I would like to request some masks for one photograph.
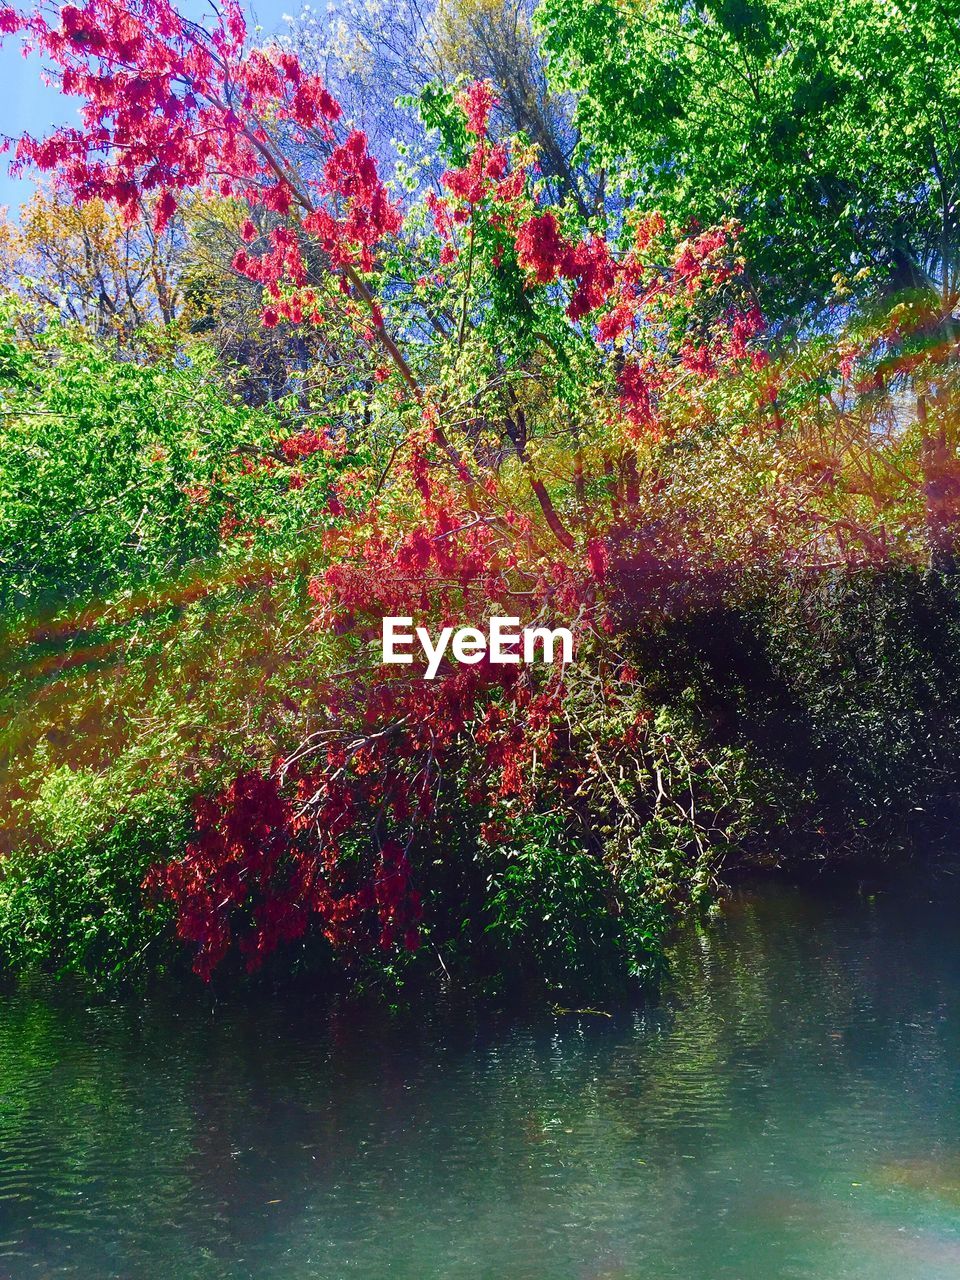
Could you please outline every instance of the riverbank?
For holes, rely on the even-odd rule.
[[[960,757],[960,588],[955,580],[912,570],[768,582],[730,602],[647,623],[630,638],[630,658],[645,675],[636,692],[646,737],[621,776],[635,794],[640,832],[619,856],[605,852],[602,805],[580,827],[534,803],[491,839],[491,824],[453,792],[445,802],[445,825],[411,849],[411,873],[423,906],[417,950],[357,946],[337,956],[319,928],[289,939],[251,976],[240,953],[217,974],[220,990],[313,986],[375,999],[432,1002],[451,986],[500,999],[571,1005],[603,1003],[660,980],[669,934],[688,916],[703,918],[734,884],[760,870],[793,878],[832,875],[877,883],[913,864],[918,875],[939,846],[949,855],[957,810],[956,758]],[[8,743],[27,742],[36,792],[18,811],[20,837],[9,849],[0,888],[0,951],[9,970],[61,972],[108,990],[170,977],[192,991],[191,950],[176,938],[176,916],[143,885],[151,869],[198,838],[182,757],[162,754],[156,779],[144,774],[154,736],[136,744],[134,757],[92,766],[68,762],[83,741],[43,722],[47,688],[58,696],[65,687],[59,677],[8,698]],[[139,640],[108,678],[136,688],[154,653]],[[90,636],[72,639],[82,652]]]

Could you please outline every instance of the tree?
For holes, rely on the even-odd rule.
[[[894,358],[915,375],[918,363],[893,326],[849,353],[827,349],[822,367],[780,366],[763,347],[765,331],[731,221],[711,228],[672,226],[661,213],[631,208],[610,235],[543,181],[529,138],[501,136],[493,84],[424,88],[418,110],[437,146],[438,183],[401,213],[369,150],[319,76],[277,43],[251,48],[237,7],[200,28],[162,0],[90,0],[25,16],[0,9],[0,28],[29,31],[69,90],[83,96],[82,127],[19,141],[18,160],[50,170],[78,201],[111,200],[132,223],[150,198],[158,231],[195,192],[230,204],[222,229],[238,282],[255,289],[260,323],[269,334],[307,335],[315,380],[297,428],[250,450],[231,440],[194,502],[221,500],[271,522],[292,507],[282,557],[247,563],[233,544],[243,582],[259,584],[258,614],[280,578],[286,585],[282,625],[319,660],[287,683],[289,650],[260,655],[281,695],[265,712],[248,679],[233,734],[243,742],[235,773],[197,799],[195,839],[151,869],[146,889],[175,908],[178,929],[206,977],[236,948],[251,966],[312,930],[343,956],[374,946],[417,950],[429,904],[422,889],[452,834],[510,852],[529,838],[563,840],[609,889],[611,919],[627,883],[652,884],[659,905],[679,884],[694,897],[710,883],[715,850],[735,836],[743,809],[736,758],[719,770],[688,734],[654,711],[631,656],[639,627],[712,602],[737,600],[784,570],[871,565],[916,552],[916,495],[893,488],[903,434],[872,429],[870,389],[850,384],[852,367]],[[581,649],[575,666],[450,662],[437,675],[378,661],[383,618],[414,616],[431,632],[495,614],[533,625],[569,624]],[[41,476],[48,459],[24,433]],[[24,377],[11,357],[12,398]],[[202,755],[191,723],[190,766]],[[249,417],[221,415],[226,432]],[[161,487],[180,510],[181,488]]]
[[[458,79],[491,81],[498,95],[493,117],[495,132],[507,136],[523,132],[539,149],[541,171],[558,198],[573,198],[582,216],[601,211],[605,179],[585,164],[573,162],[579,135],[572,123],[572,99],[548,86],[541,39],[532,22],[533,4],[528,0],[443,0],[429,7],[412,0],[389,6],[350,0],[327,19],[304,16],[279,43],[296,51],[301,60],[321,72],[349,116],[362,126],[381,165],[393,164],[397,143],[411,144],[411,113],[397,102],[417,96],[431,82],[449,86]],[[441,174],[427,165],[420,178],[436,180]]]
[[[544,0],[541,12],[557,84],[579,93],[577,118],[585,138],[606,161],[625,160],[634,167],[630,181],[651,200],[681,219],[733,216],[743,225],[741,238],[764,313],[785,332],[834,324],[855,303],[885,306],[904,293],[925,295],[922,339],[956,354],[955,308],[960,297],[960,154],[954,124],[960,110],[960,8],[954,2],[885,5],[876,0],[724,0],[692,7],[677,0],[658,0],[626,10],[610,0],[573,5],[567,0]],[[931,567],[954,571],[960,516],[960,467],[943,405],[932,411],[927,390],[916,389],[916,417],[932,425],[923,450]]]
[[[332,665],[319,673],[323,707],[272,766],[248,767],[222,794],[199,805],[197,840],[150,876],[150,888],[176,905],[181,936],[197,946],[197,969],[208,975],[238,939],[251,965],[311,926],[347,952],[364,940],[416,948],[422,907],[415,866],[465,779],[487,794],[506,831],[546,784],[552,798],[578,794],[566,819],[596,860],[605,856],[590,826],[600,805],[613,806],[618,859],[652,846],[640,833],[666,802],[641,790],[627,809],[596,763],[597,737],[644,755],[652,739],[643,719],[623,736],[640,712],[636,683],[612,677],[625,663],[603,587],[614,545],[634,547],[631,521],[640,504],[639,443],[687,435],[728,372],[761,378],[763,358],[752,346],[763,322],[744,296],[731,230],[720,226],[675,243],[662,219],[636,217],[614,243],[593,233],[569,202],[553,206],[528,140],[499,138],[490,128],[497,95],[489,82],[476,82],[457,95],[433,87],[421,99],[423,118],[440,135],[443,179],[402,221],[360,131],[349,126],[324,83],[281,46],[249,47],[241,11],[231,4],[205,29],[182,17],[166,0],[88,0],[85,5],[0,15],[0,28],[28,31],[68,89],[84,98],[81,127],[18,143],[17,162],[51,170],[78,201],[109,199],[133,222],[151,197],[158,231],[196,189],[247,206],[232,268],[263,290],[260,317],[266,330],[319,331],[339,363],[330,367],[329,402],[278,450],[288,465],[316,452],[361,447],[365,466],[341,477],[337,495],[315,494],[324,547],[309,575],[305,624],[337,638]],[[414,613],[437,630],[448,617],[489,617],[494,602],[508,602],[526,622],[566,616],[597,650],[600,678],[578,682],[565,709],[566,681],[549,669],[450,668],[434,682],[370,661],[382,616]],[[711,805],[688,777],[679,810],[695,825]],[[660,528],[660,546],[683,566],[687,555],[680,525]],[[250,459],[253,472],[275,487],[277,459]]]
[[[38,190],[24,206],[18,222],[8,220],[0,224],[0,284],[40,305],[52,307],[65,319],[82,325],[98,335],[124,340],[150,320],[167,326],[180,317],[185,307],[180,278],[184,232],[182,219],[173,220],[161,231],[156,231],[148,218],[131,223],[100,198],[78,205],[54,192]]]
[[[586,141],[606,163],[629,165],[629,185],[668,214],[709,224],[730,215],[742,223],[742,241],[767,317],[786,328],[819,321],[835,304],[915,288],[936,290],[944,315],[955,305],[959,282],[960,153],[954,123],[960,111],[960,7],[954,1],[887,5],[874,0],[712,0],[692,6],[680,0],[624,5],[612,0],[543,0],[540,10],[554,84],[577,95],[576,119]]]
[[[532,22],[532,7],[524,0],[440,0],[433,19],[439,63],[436,73],[448,75],[458,71],[474,80],[488,80],[495,86],[498,98],[497,113],[506,134],[523,133],[538,147],[542,173],[554,187],[557,200],[573,197],[583,218],[602,211],[603,177],[573,160],[579,136],[572,123],[572,103],[569,96],[553,91],[548,83],[541,39]]]

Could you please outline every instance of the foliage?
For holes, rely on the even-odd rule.
[[[41,611],[74,599],[127,594],[221,553],[236,555],[298,526],[305,519],[300,489],[318,480],[325,499],[339,462],[320,452],[317,434],[305,435],[279,404],[272,412],[253,411],[221,392],[209,351],[169,345],[151,358],[117,359],[86,330],[30,320],[28,338],[18,337],[14,311],[8,305],[0,335],[0,542],[0,605],[8,622],[24,610]]]
[[[1,896],[6,954],[107,975],[162,951],[174,931],[202,977],[295,968],[357,982],[517,972],[568,990],[654,971],[663,935],[683,912],[710,904],[725,860],[751,855],[778,828],[831,829],[837,843],[890,810],[888,757],[935,777],[916,719],[953,670],[924,685],[921,673],[941,632],[910,621],[917,567],[950,565],[957,532],[955,340],[944,330],[942,306],[912,295],[789,348],[774,343],[754,283],[761,243],[747,207],[741,224],[718,204],[712,225],[692,224],[681,203],[591,210],[546,179],[530,136],[502,134],[492,82],[429,83],[414,100],[425,135],[405,156],[406,172],[439,172],[437,186],[384,181],[365,135],[288,44],[254,45],[234,4],[201,28],[161,0],[88,0],[84,5],[0,13],[0,29],[27,34],[84,104],[79,128],[19,141],[16,161],[53,172],[61,198],[112,203],[132,225],[148,210],[157,236],[182,217],[192,327],[138,330],[121,350],[13,300],[4,343],[0,534],[12,684],[2,745],[13,845]],[[380,661],[382,619],[409,616],[432,632],[498,615],[574,633],[575,663],[443,663],[437,675]],[[850,645],[882,646],[910,638],[910,713],[869,736],[895,695],[886,673],[868,659],[843,716],[830,716],[826,695],[847,677]],[[896,585],[863,601],[851,583],[878,574]],[[836,762],[866,737],[857,770]]]
[[[881,569],[781,578],[735,609],[720,607],[696,618],[677,618],[639,643],[638,660],[649,673],[653,698],[670,706],[680,701],[696,708],[696,723],[720,748],[739,751],[748,762],[754,808],[735,858],[810,857],[842,865],[844,858],[866,862],[878,848],[902,852],[918,827],[940,835],[955,819],[957,794],[955,761],[960,713],[960,667],[956,640],[960,609],[955,579],[887,566]]]
[[[40,788],[33,815],[43,834],[36,843],[19,843],[8,856],[0,886],[0,952],[8,965],[17,968],[53,967],[59,974],[74,973],[102,985],[134,979],[169,962],[164,915],[147,909],[139,884],[152,861],[186,837],[188,809],[168,795],[141,794],[126,812],[110,800],[111,777],[63,768],[50,772]]]
[[[538,13],[547,33],[551,73],[557,84],[577,93],[577,123],[592,153],[664,211],[708,224],[731,215],[743,224],[743,243],[767,314],[783,324],[797,324],[832,302],[935,283],[946,300],[956,295],[958,157],[951,123],[957,114],[957,13],[954,4],[887,5],[875,0],[743,0],[695,5],[669,0],[630,4],[615,0],[543,0]]]
[[[148,220],[132,225],[125,223],[116,210],[98,199],[79,206],[57,199],[55,194],[38,190],[22,209],[17,223],[9,220],[0,226],[0,281],[10,292],[19,292],[37,306],[54,308],[66,321],[83,325],[99,336],[127,340],[151,321],[171,325],[185,310],[180,283],[180,244],[184,232],[180,219],[158,234]]]

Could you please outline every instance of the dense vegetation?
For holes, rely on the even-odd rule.
[[[24,14],[0,8],[0,32],[26,36],[84,105],[79,127],[18,141],[15,164],[47,170],[53,180],[0,235],[0,606],[3,610],[1,951],[10,967],[47,966],[109,983],[169,968],[219,981],[291,978],[384,989],[452,982],[595,993],[655,973],[672,923],[715,902],[725,873],[739,867],[898,854],[918,825],[951,817],[960,733],[958,525],[954,48],[945,36],[932,63],[925,13],[801,2],[702,7],[546,1],[536,15],[492,0],[440,6],[422,31],[411,13],[348,12],[362,57],[336,64],[316,31],[258,42],[233,4],[199,27],[162,0],[91,0]],[[498,615],[574,630],[577,658],[568,666],[443,663],[438,677],[381,662],[381,619],[408,615],[434,632]],[[407,50],[400,101],[377,98],[398,43]]]

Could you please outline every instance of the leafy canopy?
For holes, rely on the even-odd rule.
[[[936,285],[946,299],[956,291],[960,158],[955,124],[960,107],[960,7],[955,0],[888,3],[875,0],[714,0],[695,4],[676,0],[543,0],[540,10],[555,85],[578,92],[577,122],[594,160],[621,169],[621,179],[666,212],[707,225],[731,214],[743,223],[743,242],[768,318],[779,321],[808,319],[839,297]]]

